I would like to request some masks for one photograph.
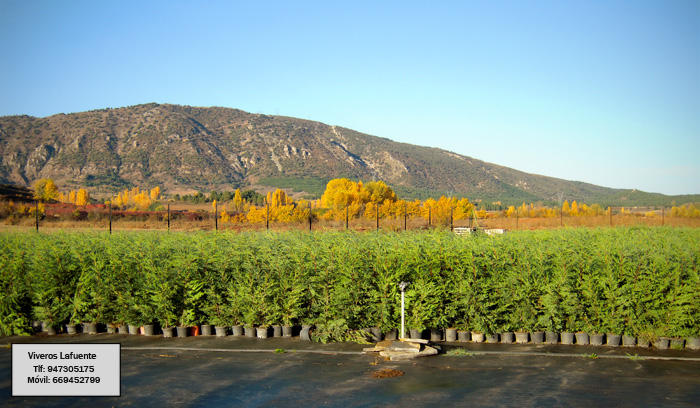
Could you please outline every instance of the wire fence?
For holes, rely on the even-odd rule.
[[[603,214],[589,215],[574,215],[558,210],[548,216],[533,217],[514,214],[507,216],[501,211],[475,212],[467,219],[455,219],[453,208],[446,211],[427,211],[427,216],[404,213],[398,216],[384,216],[378,211],[371,217],[350,217],[346,211],[345,219],[325,219],[324,214],[329,210],[324,208],[310,209],[308,218],[291,221],[278,221],[270,219],[269,211],[258,222],[238,221],[234,217],[225,223],[217,212],[200,210],[170,210],[170,205],[165,211],[137,211],[114,209],[106,205],[77,206],[62,204],[46,204],[34,203],[24,207],[24,211],[3,211],[0,215],[0,222],[6,226],[33,227],[38,231],[42,229],[79,229],[102,230],[110,232],[122,230],[207,231],[318,230],[338,230],[349,229],[362,231],[383,229],[396,231],[411,230],[470,228],[483,229],[522,230],[574,227],[610,227],[639,225],[685,227],[700,227],[700,217],[672,215],[668,209],[638,208],[631,210],[621,207],[610,207]]]

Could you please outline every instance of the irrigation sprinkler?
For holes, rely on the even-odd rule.
[[[405,289],[411,284],[403,281],[399,283],[399,287],[401,291],[401,334],[400,339],[404,339],[405,337],[405,299],[404,297]]]

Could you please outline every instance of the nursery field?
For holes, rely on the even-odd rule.
[[[447,231],[369,232],[218,232],[176,233],[154,232],[56,232],[49,234],[0,232],[0,330],[4,335],[31,333],[33,320],[57,327],[69,323],[97,323],[109,326],[155,324],[165,327],[210,324],[217,326],[314,325],[313,338],[320,341],[360,340],[366,333],[361,328],[378,327],[387,332],[400,326],[400,281],[411,283],[406,290],[407,327],[416,330],[453,328],[482,333],[525,332],[578,332],[629,335],[652,342],[659,338],[694,338],[700,336],[700,229],[638,226],[600,229],[585,228],[511,232],[501,236],[457,236]]]

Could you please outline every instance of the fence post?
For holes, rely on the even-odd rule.
[[[378,231],[379,227],[379,203],[377,203],[375,207],[376,211],[376,228]]]
[[[453,224],[453,208],[451,205],[450,210],[450,230],[452,233],[454,229]]]
[[[664,226],[665,216],[664,206],[662,206],[662,220],[661,225]]]
[[[563,203],[560,209],[560,227],[564,226],[563,225]]]
[[[407,231],[407,203],[405,203],[404,208],[404,231]]]

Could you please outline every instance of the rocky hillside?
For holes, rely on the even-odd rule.
[[[146,187],[160,185],[168,192],[227,190],[239,187],[284,187],[309,186],[306,192],[317,193],[328,179],[339,177],[367,180],[382,180],[395,187],[401,196],[423,198],[429,194],[452,194],[490,202],[557,201],[562,198],[601,202],[610,197],[625,196],[626,191],[525,173],[440,149],[417,146],[398,142],[312,121],[286,117],[252,114],[238,110],[218,107],[204,108],[173,105],[146,104],[128,107],[42,117],[14,116],[0,118],[0,182],[28,186],[38,178],[53,178],[61,189],[87,186],[96,194],[135,185]]]

